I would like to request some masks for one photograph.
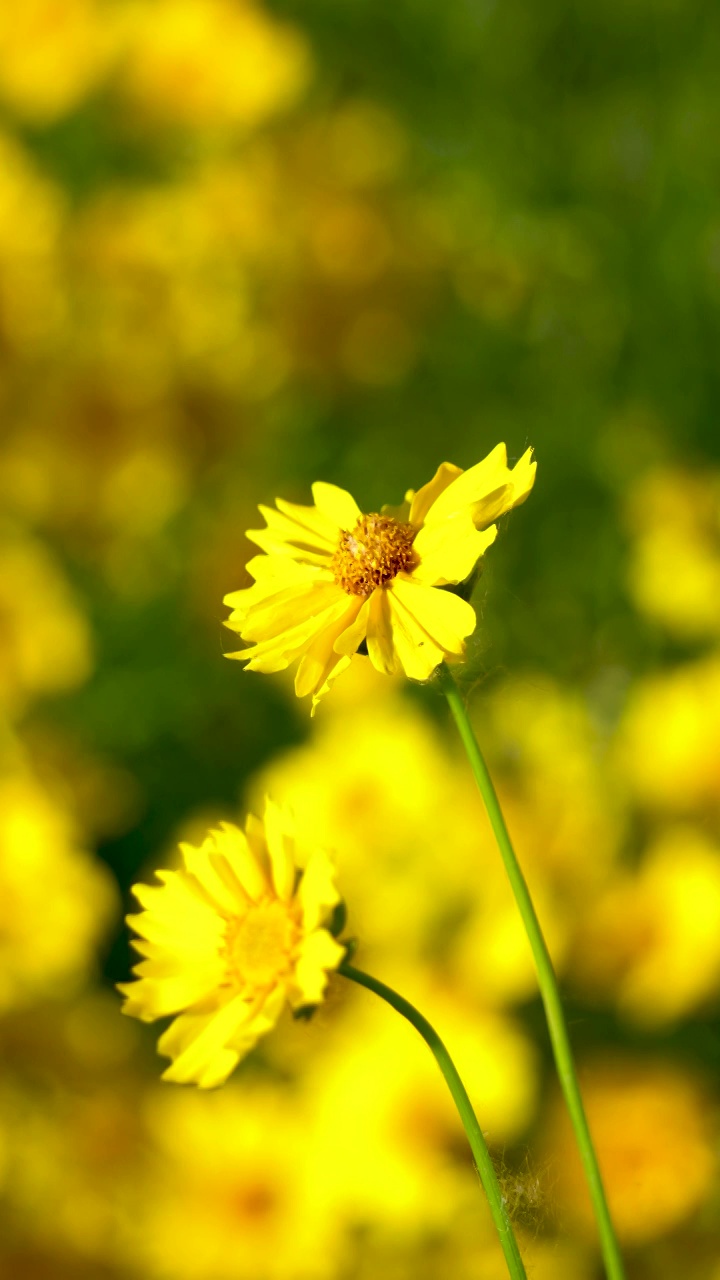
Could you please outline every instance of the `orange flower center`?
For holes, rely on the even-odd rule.
[[[224,952],[230,981],[239,987],[252,990],[271,986],[291,970],[293,953],[299,939],[298,921],[292,907],[277,900],[266,900],[250,905],[245,915],[231,919],[226,926]]]
[[[402,523],[389,516],[372,513],[362,517],[351,531],[342,531],[338,546],[331,563],[336,582],[350,595],[367,595],[393,578],[400,572],[408,570],[414,562],[413,543],[417,530],[413,525]]]

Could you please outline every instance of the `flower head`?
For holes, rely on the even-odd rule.
[[[295,687],[298,696],[313,695],[313,707],[363,643],[375,669],[388,674],[401,670],[411,678],[426,680],[444,659],[458,660],[477,622],[474,608],[455,593],[440,589],[466,580],[498,533],[494,520],[526,499],[533,485],[536,467],[530,450],[509,470],[503,443],[467,472],[443,462],[433,479],[416,492],[409,491],[400,510],[363,514],[348,491],[320,482],[312,486],[314,506],[301,506],[276,499],[276,509],[261,507],[267,527],[247,534],[266,553],[253,558],[247,566],[255,585],[224,597],[233,611],[226,624],[251,646],[227,656],[245,661],[249,670],[277,673],[299,658]]]
[[[138,980],[119,986],[126,998],[123,1012],[147,1021],[178,1013],[158,1044],[159,1051],[173,1060],[163,1079],[211,1088],[224,1082],[240,1060],[277,1021],[286,1001],[295,1009],[321,1002],[330,970],[338,967],[346,951],[322,925],[340,898],[334,884],[332,866],[325,852],[313,852],[298,879],[293,839],[282,811],[268,800],[263,823],[250,816],[244,832],[228,822],[209,832],[200,848],[182,844],[183,870],[158,872],[159,886],[136,885],[133,890],[144,911],[127,919],[139,937],[133,944],[143,958],[134,971]]]

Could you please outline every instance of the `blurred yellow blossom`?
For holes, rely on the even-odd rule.
[[[295,102],[309,79],[310,59],[307,43],[299,31],[277,21],[250,0],[156,0],[145,2],[134,6],[135,24],[129,43],[122,85],[131,103],[141,110],[144,121],[152,120],[199,129],[237,127],[252,128]]]
[[[494,769],[510,826],[522,851],[521,860],[531,878],[536,867],[542,871],[560,903],[573,906],[604,883],[613,869],[624,825],[622,806],[612,787],[607,768],[607,745],[592,719],[588,705],[580,694],[539,673],[508,677],[489,693],[477,700],[476,717],[492,745]]]
[[[481,727],[481,739],[488,742],[497,789],[556,967],[563,971],[577,925],[578,907],[593,899],[611,879],[623,828],[623,817],[603,767],[603,744],[582,698],[539,673],[505,679],[473,703],[473,716]],[[486,871],[498,862],[494,846],[489,841],[481,890],[468,900],[468,911],[453,937],[452,954],[458,981],[476,992],[479,998],[492,1001],[525,999],[538,989],[535,968],[525,932],[505,876],[494,876]]]
[[[143,1274],[185,1280],[309,1280],[338,1274],[339,1224],[324,1212],[325,1192],[335,1173],[331,1166],[319,1171],[317,1183],[308,1155],[312,1144],[312,1125],[302,1098],[280,1087],[244,1082],[242,1088],[230,1088],[201,1098],[190,1092],[150,1092],[143,1106],[151,1140],[150,1161],[140,1203],[127,1242],[130,1266],[142,1265]]]
[[[96,87],[108,71],[119,48],[118,6],[102,0],[24,0],[21,5],[0,5],[0,95],[16,114],[32,122],[45,124],[71,111]]]
[[[720,636],[720,471],[694,472],[677,467],[653,470],[632,487],[627,520],[634,538],[629,571],[631,592],[639,608],[682,639]]]
[[[529,449],[511,470],[503,443],[467,472],[443,462],[433,479],[417,492],[409,491],[399,512],[363,514],[348,491],[320,481],[312,485],[314,505],[308,508],[276,499],[276,509],[259,507],[268,527],[247,534],[266,554],[252,558],[247,567],[255,585],[224,597],[233,612],[225,624],[254,645],[226,656],[246,661],[248,670],[277,673],[300,658],[295,681],[296,696],[312,695],[314,707],[363,642],[374,668],[387,674],[401,670],[411,678],[426,680],[444,659],[460,659],[477,621],[473,607],[456,594],[438,589],[465,580],[498,534],[494,520],[526,499],[534,482],[536,465]]]
[[[263,821],[249,817],[244,832],[229,822],[210,832],[199,848],[183,843],[184,870],[157,872],[161,886],[133,886],[143,911],[127,919],[140,938],[132,943],[143,958],[135,969],[136,980],[118,987],[125,997],[123,1012],[146,1021],[178,1014],[158,1043],[159,1052],[173,1059],[162,1078],[207,1088],[222,1084],[245,1054],[274,1026],[287,1000],[294,1009],[322,1001],[328,970],[336,968],[346,952],[322,925],[339,900],[328,855],[316,849],[309,858],[297,884],[295,845],[287,815],[268,799]]]
[[[697,829],[677,826],[659,835],[645,854],[638,872],[619,876],[582,919],[571,971],[583,990],[612,992],[621,1010],[639,1024],[654,1025],[678,1019],[720,992],[720,848]]]
[[[683,1223],[698,1207],[709,1192],[716,1167],[716,1138],[711,1126],[708,1098],[692,1076],[664,1063],[614,1060],[590,1065],[581,1074],[583,1096],[604,1179],[614,1223],[621,1238],[634,1245],[655,1238]],[[552,1156],[556,1192],[559,1200],[575,1222],[589,1232],[594,1231],[592,1215],[566,1110],[559,1097],[550,1113],[548,1146]]]
[[[483,887],[466,898],[467,915],[454,931],[450,947],[450,962],[457,981],[462,988],[472,992],[486,1005],[499,1005],[531,998],[537,991],[537,975],[526,933],[510,888],[504,879],[490,870],[498,861],[489,842]],[[536,906],[555,967],[562,972],[567,952],[571,923],[550,890],[545,877],[534,872],[529,878]]]
[[[51,996],[67,994],[95,968],[97,948],[116,912],[115,886],[107,869],[78,847],[76,835],[67,814],[30,774],[11,766],[0,783],[0,1010],[20,1006]]]
[[[377,1001],[353,992],[345,1018],[305,1070],[304,1084],[314,1097],[312,1157],[319,1167],[335,1171],[327,1187],[328,1212],[355,1224],[387,1224],[413,1233],[450,1224],[464,1200],[477,1197],[476,1180],[462,1127],[428,1048],[406,1023]],[[498,1149],[521,1134],[533,1114],[537,1082],[534,1052],[523,1032],[509,1019],[497,1014],[485,1014],[456,998],[445,986],[436,986],[428,973],[414,969],[402,974],[402,987],[427,1010],[452,1051],[490,1145]]]
[[[624,717],[619,727],[615,749],[619,781],[630,789],[642,806],[662,812],[686,813],[704,807],[716,812],[720,798],[720,658],[712,654],[702,659],[642,678],[631,689]]]
[[[75,687],[87,678],[92,668],[92,647],[89,626],[70,587],[53,555],[39,540],[27,536],[11,535],[0,543],[0,703],[12,714],[20,713],[32,697]]]

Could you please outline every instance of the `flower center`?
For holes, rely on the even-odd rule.
[[[251,905],[244,916],[231,919],[226,926],[224,951],[230,980],[240,987],[253,989],[270,986],[291,969],[293,951],[299,938],[298,923],[291,909],[281,901],[271,900]]]
[[[331,563],[336,582],[350,595],[367,595],[412,565],[414,557],[412,546],[417,530],[413,525],[400,522],[391,517],[373,513],[363,516],[351,531],[342,531],[338,546]]]

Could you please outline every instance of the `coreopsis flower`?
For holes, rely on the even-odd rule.
[[[173,1059],[162,1078],[179,1083],[195,1083],[206,1089],[223,1083],[243,1056],[275,1025],[287,1001],[294,1010],[322,1001],[329,971],[338,967],[346,951],[323,925],[339,900],[330,860],[323,851],[313,851],[302,872],[298,872],[293,839],[282,811],[268,800],[263,821],[249,817],[244,831],[227,822],[209,833],[199,848],[181,843],[184,869],[158,872],[159,886],[135,885],[133,891],[143,910],[127,920],[140,938],[132,943],[143,958],[134,970],[137,980],[118,987],[126,997],[123,1012],[149,1022],[172,1013],[178,1015],[158,1041],[158,1052]]]
[[[425,681],[444,659],[459,660],[477,621],[474,608],[457,594],[442,588],[466,581],[497,535],[496,519],[525,500],[533,486],[536,466],[528,449],[513,469],[508,468],[505,444],[500,444],[482,461],[467,471],[443,462],[433,478],[417,492],[409,491],[402,508],[364,515],[349,492],[321,481],[312,486],[314,506],[303,506],[276,499],[276,510],[260,506],[268,527],[247,533],[265,554],[254,557],[247,566],[255,585],[226,595],[225,601],[233,610],[226,624],[251,646],[226,656],[246,661],[248,670],[277,673],[299,658],[295,687],[298,696],[313,695],[313,707],[362,644],[376,670],[389,674],[401,670],[409,677]]]

